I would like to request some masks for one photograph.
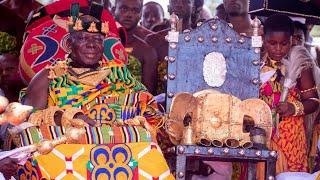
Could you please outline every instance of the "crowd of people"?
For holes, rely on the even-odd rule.
[[[58,77],[49,78],[51,69],[46,68],[42,70],[27,84],[20,78],[19,65],[19,51],[23,43],[21,27],[29,12],[39,6],[32,1],[7,0],[0,3],[0,7],[15,13],[18,8],[23,9],[20,14],[10,14],[15,21],[1,21],[0,30],[0,95],[5,96],[12,102],[20,101],[24,104],[32,106],[36,109],[44,109],[51,106],[58,106],[64,109],[71,107],[79,107],[89,114],[78,117],[93,126],[97,118],[89,113],[92,108],[98,111],[103,107],[100,100],[107,96],[113,105],[111,109],[117,114],[113,119],[122,119],[126,117],[118,117],[117,110],[122,107],[124,102],[118,101],[119,97],[138,94],[138,100],[141,105],[141,109],[135,109],[139,115],[148,117],[147,121],[153,126],[159,125],[157,114],[153,114],[150,109],[160,113],[157,107],[164,103],[164,98],[159,98],[166,90],[167,62],[165,58],[168,54],[168,43],[165,38],[170,29],[169,20],[164,17],[164,11],[161,5],[155,2],[143,3],[143,0],[115,0],[114,5],[108,1],[104,4],[104,8],[109,10],[115,19],[126,31],[126,39],[122,42],[128,57],[127,64],[115,64],[109,63],[106,67],[102,67],[100,62],[103,56],[105,43],[103,32],[80,31],[70,32],[70,49],[68,69],[67,73]],[[316,49],[317,54],[312,56],[307,42],[311,39],[310,30],[307,25],[298,21],[294,21],[285,15],[275,14],[262,21],[262,27],[259,33],[263,38],[263,49],[261,53],[262,64],[261,73],[271,72],[272,76],[265,77],[260,88],[260,99],[264,100],[279,116],[280,121],[269,148],[278,151],[277,174],[284,172],[318,172],[320,164],[319,159],[315,153],[309,158],[310,150],[317,144],[318,138],[312,138],[312,134],[320,134],[319,122],[320,114],[311,120],[305,116],[319,111],[319,98],[317,88],[318,77],[315,77],[315,69],[319,68],[320,58],[320,48]],[[249,37],[253,35],[252,18],[248,12],[248,0],[224,0],[222,4],[217,7],[216,16],[232,24],[235,31]],[[204,0],[169,0],[168,10],[170,14],[174,13],[180,18],[180,30],[197,28],[197,23],[210,19],[214,16],[204,8]],[[298,63],[300,58],[306,59],[300,66],[294,85],[289,91],[286,102],[279,101],[284,88],[284,80],[289,69],[283,60],[291,56],[295,54],[292,58]],[[208,178],[231,179],[232,167],[231,163],[221,164],[215,162],[215,164],[208,163],[215,172],[206,177],[200,176],[196,178]],[[8,158],[0,161],[0,170],[7,179],[16,172],[16,163]],[[77,99],[62,100],[65,95],[61,93],[73,88],[82,89],[85,95],[76,92],[70,96]],[[94,73],[96,82],[88,82],[81,78],[84,73]],[[88,16],[83,16],[79,18],[84,22],[94,22],[99,24],[101,20]],[[313,122],[310,128],[306,128],[306,123],[307,119]],[[22,88],[28,88],[20,94]],[[110,73],[109,69],[117,69]]]

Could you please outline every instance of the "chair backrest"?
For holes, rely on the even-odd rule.
[[[179,34],[179,38],[177,43],[169,42],[168,70],[167,95],[167,110],[169,110],[174,95],[180,92],[188,92],[193,93],[202,90],[212,88],[221,92],[231,94],[243,100],[250,98],[258,98],[259,92],[260,49],[251,47],[251,38],[240,35],[232,29],[232,25],[220,19],[215,18],[205,22],[194,30],[188,30]]]

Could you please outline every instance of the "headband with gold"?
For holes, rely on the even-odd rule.
[[[80,31],[84,31],[92,33],[100,33],[106,35],[110,34],[109,33],[109,22],[97,22],[93,21],[89,22],[85,22],[79,18],[77,18],[74,22],[73,17],[68,17],[68,23],[67,21],[69,28],[69,32]]]
[[[72,3],[71,6],[70,13],[70,17],[69,15],[67,23],[69,30],[69,32],[82,31],[93,33],[99,33],[104,34],[107,36],[109,33],[109,23],[108,21],[102,22],[100,20],[101,15],[101,11],[103,8],[101,5],[93,3],[91,4],[90,11],[89,15],[81,15],[80,11],[80,7],[79,3]]]

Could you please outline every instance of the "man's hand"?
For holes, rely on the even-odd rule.
[[[17,174],[17,170],[18,166],[14,159],[8,158],[6,158],[0,161],[0,172],[4,175],[5,179],[9,179],[12,177],[10,176],[15,176]]]
[[[276,108],[277,113],[279,113],[280,117],[286,117],[291,116],[295,114],[295,108],[293,104],[288,102],[281,102]]]

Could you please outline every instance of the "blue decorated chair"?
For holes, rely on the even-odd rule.
[[[182,92],[194,93],[202,90],[209,89],[217,90],[222,93],[233,95],[241,100],[245,100],[251,98],[259,98],[259,87],[260,81],[259,77],[260,69],[260,49],[258,46],[252,47],[252,42],[251,37],[241,35],[234,31],[232,25],[218,18],[214,18],[203,23],[193,30],[186,30],[181,33],[177,32],[173,23],[167,37],[169,44],[169,53],[166,59],[168,62],[167,87],[166,106],[168,113],[176,95]],[[185,145],[181,144],[168,151],[175,154],[176,158],[175,170],[177,179],[184,179],[190,177],[188,173],[187,159],[214,160],[223,161],[250,161],[248,179],[255,179],[255,166],[257,162],[263,161],[267,163],[265,177],[271,179],[275,176],[275,170],[276,152],[267,150],[217,147],[209,147],[194,145]]]

